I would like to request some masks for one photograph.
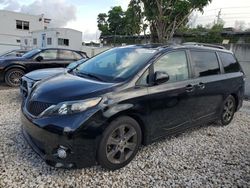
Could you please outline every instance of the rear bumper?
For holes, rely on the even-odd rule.
[[[34,151],[48,164],[55,167],[72,168],[79,168],[92,166],[96,164],[96,146],[97,140],[92,138],[88,139],[83,137],[79,135],[60,134],[51,132],[40,126],[42,126],[35,123],[27,117],[22,113],[21,117],[22,125],[22,130],[24,137]],[[67,157],[62,159],[58,157],[57,152],[57,148],[64,147],[67,152]]]

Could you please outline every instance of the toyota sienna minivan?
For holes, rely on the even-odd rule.
[[[205,123],[216,122],[222,125],[228,125],[232,120],[236,111],[242,106],[244,90],[244,74],[233,53],[218,46],[195,44],[164,46],[160,45],[136,45],[114,48],[98,55],[88,60],[76,68],[52,77],[43,80],[35,84],[31,91],[22,103],[22,123],[24,136],[33,149],[49,164],[56,167],[71,168],[78,168],[96,165],[100,165],[107,169],[114,170],[125,166],[134,158],[140,146],[149,144],[164,137],[182,132],[187,129]]]

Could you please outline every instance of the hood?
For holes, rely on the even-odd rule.
[[[25,78],[26,77],[30,79],[35,81],[39,81],[43,79],[51,77],[64,72],[68,70],[64,68],[50,68],[48,69],[42,69],[33,71],[29,73],[25,74]]]
[[[45,102],[46,103],[57,104],[61,102],[68,101],[82,100],[98,96],[107,92],[117,85],[117,83],[109,83],[96,81],[83,78],[67,73],[62,73],[62,74],[46,79],[42,81],[34,87],[34,88],[31,93],[30,99],[33,101]]]
[[[21,61],[25,59],[26,58],[20,57],[15,57],[17,56],[13,57],[0,57],[0,61],[8,60],[9,61]]]

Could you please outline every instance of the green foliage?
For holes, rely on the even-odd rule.
[[[109,32],[113,35],[119,34],[117,35],[122,35],[124,34],[125,24],[124,13],[121,7],[122,6],[116,6],[112,8],[108,13]]]
[[[223,39],[223,38],[221,35],[221,34],[223,30],[223,24],[214,24],[211,28],[205,27],[204,27],[201,25],[199,25],[195,28],[190,28],[184,27],[178,30],[179,33],[183,33],[187,35],[189,37],[185,37],[185,42],[190,42],[192,41],[204,43],[215,43],[219,44],[222,43]]]
[[[132,35],[136,34],[140,35],[141,29],[142,16],[142,12],[139,1],[137,0],[131,0],[128,6],[128,8],[126,12],[125,13],[125,19],[126,21],[125,26],[126,34],[128,35]]]
[[[108,12],[108,14],[104,13],[100,13],[97,18],[98,28],[101,32],[101,36],[116,35],[135,35],[135,34],[139,35],[141,31],[142,15],[141,7],[139,1],[140,0],[131,0],[126,11],[123,11],[121,7],[119,6],[112,7]]]
[[[98,16],[97,21],[98,25],[97,25],[99,30],[101,31],[102,35],[108,35],[110,34],[109,29],[109,28],[107,20],[108,17],[107,14],[103,13],[100,13]]]
[[[212,1],[210,0],[153,0],[155,1],[149,0],[140,0],[143,4],[144,9],[144,13],[147,20],[150,23],[151,33],[153,36],[157,34],[158,38],[158,42],[163,43],[170,39],[174,34],[177,29],[181,26],[186,24],[188,20],[188,17],[194,10],[203,11],[203,7],[210,3]]]

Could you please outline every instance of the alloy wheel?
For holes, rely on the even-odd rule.
[[[111,163],[116,164],[121,164],[131,157],[131,156],[136,148],[137,144],[137,135],[136,131],[134,127],[130,125],[121,125],[115,129],[109,137],[107,141],[106,150],[106,154],[107,158]]]
[[[18,86],[20,84],[20,80],[23,75],[23,72],[18,70],[14,70],[16,71],[12,71],[8,76],[8,79],[13,85]]]
[[[230,98],[225,102],[224,106],[222,116],[224,122],[230,122],[233,117],[235,110],[235,106],[234,101]]]

